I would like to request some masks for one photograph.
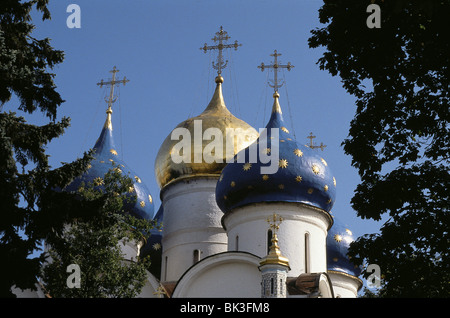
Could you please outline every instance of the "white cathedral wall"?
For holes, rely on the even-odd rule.
[[[248,253],[226,252],[211,256],[199,262],[187,271],[178,282],[172,295],[173,298],[193,298],[197,297],[208,298],[257,298],[261,297],[261,273],[258,268],[260,259],[256,256]]]
[[[279,245],[282,255],[288,258],[291,270],[287,273],[289,277],[294,277],[306,272],[326,272],[326,237],[331,218],[326,212],[298,203],[260,203],[248,205],[224,215],[223,222],[228,234],[228,250],[233,251],[238,250],[252,253],[263,258],[268,252],[268,234],[269,226],[267,219],[275,213],[284,219],[281,224],[277,233]]]
[[[206,178],[186,179],[167,186],[162,193],[162,202],[164,210],[163,222],[162,255],[162,268],[161,281],[176,281],[188,268],[194,264],[194,253],[198,253],[200,259],[227,250],[227,236],[220,222],[223,213],[217,205],[215,197],[215,189],[218,178],[212,177],[204,177]]]

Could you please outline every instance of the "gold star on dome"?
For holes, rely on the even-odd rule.
[[[230,183],[231,187],[235,187],[236,183],[233,181]]]
[[[280,159],[279,162],[279,167],[282,168],[287,168],[288,165],[288,161],[285,159]]]
[[[333,178],[333,183],[336,188],[336,180],[334,176]]]
[[[92,167],[92,165],[90,164],[88,164],[87,169],[91,169]]]
[[[285,142],[286,141],[282,139],[278,140],[281,142]]]
[[[335,241],[340,242],[342,241],[342,236],[338,234],[335,234],[334,237]]]
[[[333,201],[330,199],[332,198],[328,199],[326,203],[329,204]]]
[[[246,171],[250,170],[250,169],[252,165],[251,163],[245,163],[243,166],[243,170]]]
[[[350,235],[352,235],[352,234],[351,230],[347,229],[344,230]]]
[[[295,180],[297,180],[295,181],[300,183],[302,181],[302,177],[300,176],[296,176]]]
[[[322,158],[321,159],[322,163],[326,166],[327,166],[327,162]]]
[[[271,150],[271,148],[265,148],[264,152],[267,154],[270,154]]]
[[[134,187],[132,186],[131,186],[128,188],[128,192],[131,193],[134,191]]]
[[[150,203],[154,202],[153,201],[152,197],[149,193],[148,198]]]
[[[223,196],[224,200],[227,200],[227,196],[225,195]]]
[[[336,262],[338,261],[338,258],[334,257],[336,258],[333,258],[333,261]]]
[[[328,185],[325,185],[324,187],[324,191],[327,192],[329,188],[328,189]]]
[[[282,190],[285,188],[284,185],[285,184],[280,184],[279,183],[278,188]]]
[[[312,194],[314,190],[313,188],[308,188],[307,192],[308,194]]]
[[[266,174],[262,176],[262,179],[265,181],[267,181],[269,178],[270,177]]]
[[[299,157],[302,157],[303,156],[303,152],[299,149],[295,149],[294,152],[295,155]]]
[[[318,166],[314,164],[312,166],[312,170],[314,174],[318,175],[320,172],[320,170]]]
[[[116,150],[114,149],[110,149],[110,153],[117,156],[118,154]]]
[[[289,133],[289,130],[285,127],[281,127],[281,130],[287,133]]]
[[[145,202],[144,201],[140,201],[140,205],[141,207],[145,207]]]
[[[137,176],[133,177],[135,178],[136,182],[141,183],[141,179]]]

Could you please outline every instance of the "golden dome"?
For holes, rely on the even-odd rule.
[[[177,152],[178,156],[182,156],[184,149],[180,152],[180,146],[174,147],[181,142],[182,138],[176,137],[172,141],[172,133],[167,136],[159,150],[155,163],[155,174],[159,187],[162,188],[169,183],[182,178],[188,178],[202,176],[213,176],[218,178],[228,159],[230,159],[241,150],[247,147],[255,141],[259,136],[257,131],[247,123],[235,117],[226,107],[222,93],[222,87],[223,79],[220,75],[215,78],[216,86],[214,94],[210,102],[206,108],[200,115],[186,120],[179,124],[176,128],[186,128],[190,134],[190,144],[191,160],[186,160],[176,164],[172,158],[172,152]],[[226,134],[227,128],[236,129],[241,129],[240,138],[234,138],[234,142],[232,155],[227,156],[226,145]],[[212,138],[206,140],[202,138],[204,133],[208,128],[215,128],[219,129],[223,137],[222,141],[213,139],[215,135],[214,133]],[[215,153],[215,148],[210,144],[223,141],[223,151],[219,161]],[[210,152],[210,156],[216,156],[214,162],[206,162],[204,156]],[[196,136],[195,133],[199,134],[199,123],[201,123],[201,136]],[[201,150],[199,144],[195,143],[194,140],[201,140]],[[199,154],[203,154],[199,160]],[[239,133],[235,129],[234,133]],[[228,151],[230,155],[232,151]],[[197,157],[194,158],[195,153]]]

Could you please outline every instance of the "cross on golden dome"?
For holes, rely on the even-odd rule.
[[[218,42],[218,45],[208,46],[206,42],[203,47],[199,48],[205,53],[209,50],[218,50],[217,63],[212,62],[213,68],[217,70],[219,77],[221,74],[222,70],[227,66],[228,60],[224,62],[222,53],[223,49],[230,48],[234,48],[236,51],[239,46],[242,46],[242,44],[239,44],[237,40],[232,44],[223,44],[230,38],[227,32],[223,30],[223,28],[221,25],[219,32],[216,32],[216,36],[212,37],[213,42]]]

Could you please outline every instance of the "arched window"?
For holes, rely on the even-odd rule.
[[[310,240],[309,233],[305,233],[304,240],[304,255],[305,265],[304,263],[305,269],[305,273],[309,273],[310,271]]]

